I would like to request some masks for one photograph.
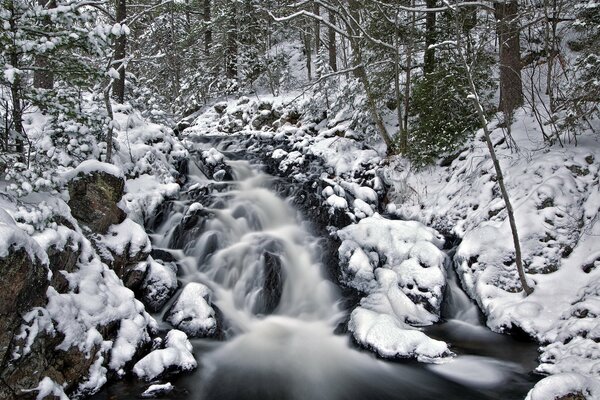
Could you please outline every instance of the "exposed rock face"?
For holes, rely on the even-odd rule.
[[[46,302],[46,290],[49,284],[48,279],[48,270],[38,259],[34,261],[24,248],[16,249],[14,247],[9,250],[9,255],[0,260],[0,372],[0,399],[11,399],[15,397],[15,393],[19,393],[21,388],[29,388],[12,379],[13,374],[9,365],[12,359],[12,351],[19,333],[22,322],[22,315],[37,306],[43,306]],[[31,383],[31,375],[20,377]]]
[[[102,234],[106,233],[111,225],[123,222],[126,216],[124,212],[117,205],[123,194],[125,182],[123,178],[112,175],[102,171],[96,171],[88,174],[81,173],[74,179],[68,185],[70,200],[68,204],[71,209],[73,216],[82,224],[86,226],[93,232]]]
[[[46,290],[49,284],[47,270],[39,260],[34,261],[24,248],[17,249],[12,248],[7,256],[0,260],[0,366],[5,366],[11,357],[11,347],[22,321],[21,316],[35,306],[42,306],[46,301]]]
[[[81,250],[73,243],[69,243],[62,250],[54,246],[50,247],[47,251],[49,260],[49,264],[52,274],[52,278],[50,284],[52,286],[60,293],[66,293],[69,288],[69,284],[65,276],[61,271],[69,273],[73,272],[76,268],[78,259],[81,254]]]
[[[49,377],[60,385],[65,385],[64,390],[68,393],[74,391],[96,360],[96,354],[100,349],[96,348],[87,356],[76,347],[72,347],[66,351],[56,349],[61,343],[63,339],[62,335],[52,336],[44,333],[34,341],[29,353],[16,361],[7,365],[2,372],[2,383],[0,383],[0,398],[8,400],[17,399],[35,399],[38,392],[28,392],[26,391],[35,388],[44,377]]]

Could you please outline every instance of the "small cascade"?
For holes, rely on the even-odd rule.
[[[447,285],[445,302],[443,312],[445,318],[449,320],[454,320],[475,326],[481,326],[481,313],[475,302],[473,302],[461,288],[458,276],[455,270],[450,266],[447,270]]]

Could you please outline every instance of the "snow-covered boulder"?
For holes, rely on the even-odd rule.
[[[215,335],[217,331],[217,321],[215,317],[215,312],[211,305],[211,292],[209,288],[202,284],[194,282],[190,282],[184,287],[180,295],[170,309],[167,314],[166,320],[175,327],[183,331],[190,336],[195,337],[209,337]]]
[[[547,377],[538,382],[528,394],[525,400],[567,400],[571,399],[576,400],[592,400],[600,398],[600,379],[586,376],[574,373],[565,373]]]
[[[148,260],[148,272],[142,286],[142,300],[148,310],[152,312],[158,312],[176,291],[178,286],[177,274],[177,265],[174,263],[164,263],[156,261],[151,256]]]
[[[143,227],[127,217],[122,223],[110,226],[106,235],[98,236],[94,238],[94,243],[102,260],[123,280],[125,286],[133,290],[138,290],[141,286],[147,273],[148,265],[146,261],[151,251],[151,245],[150,240]]]
[[[118,168],[110,164],[103,163],[93,160],[89,160],[82,163],[65,177],[71,179],[68,184],[70,197],[69,204],[73,216],[82,224],[89,228],[92,232],[104,234],[111,225],[121,223],[125,218],[125,212],[118,205],[123,195],[125,182],[123,172]]]
[[[376,214],[338,231],[338,236],[342,241],[339,252],[342,283],[364,294],[359,307],[352,312],[348,327],[359,344],[371,349],[381,356],[387,358],[414,357],[423,361],[436,361],[452,354],[445,343],[431,339],[414,327],[429,325],[438,321],[445,282],[444,262],[446,257],[440,249],[444,242],[443,237],[434,230],[418,222],[388,220]]]
[[[372,350],[384,358],[415,358],[422,362],[436,362],[453,355],[445,342],[432,339],[422,332],[409,325],[402,322],[393,316],[385,313],[380,313],[366,309],[362,307],[358,307],[352,312],[349,329],[353,334],[356,341],[363,346]]]
[[[197,367],[197,363],[192,353],[192,346],[184,332],[177,330],[172,330],[167,333],[164,348],[153,351],[135,364],[133,372],[140,378],[150,381],[171,372],[191,371]]]

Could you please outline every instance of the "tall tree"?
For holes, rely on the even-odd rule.
[[[337,63],[337,53],[336,32],[333,26],[336,26],[335,12],[329,9],[328,17],[330,26],[328,28],[328,47],[329,65],[332,71],[336,72],[338,68]]]
[[[50,64],[47,56],[43,54],[38,54],[35,58],[35,67],[33,81],[34,88],[47,89],[52,89],[54,85],[54,72]],[[43,8],[48,9],[56,8],[56,2],[53,0],[38,0],[38,5]],[[46,28],[52,23],[49,15],[42,18],[42,23]]]
[[[522,67],[521,62],[521,57],[519,11],[518,0],[502,0],[494,3],[499,43],[500,77],[500,95],[499,110],[503,112],[510,117],[516,108],[522,105],[524,100],[523,95],[521,71]]]
[[[425,47],[423,69],[424,74],[427,74],[433,72],[435,68],[435,47],[433,47],[436,43],[437,39],[436,30],[436,13],[430,12],[425,15],[426,22],[425,23]],[[426,0],[426,7],[431,9],[436,7],[436,0]]]
[[[114,60],[113,67],[118,71],[119,77],[113,81],[113,96],[118,103],[123,103],[125,96],[125,85],[126,73],[125,68],[126,66],[125,59],[127,55],[126,51],[127,43],[127,37],[122,29],[120,35],[116,38],[114,46]],[[127,0],[115,0],[115,21],[119,24],[124,24],[127,17]]]
[[[204,43],[205,55],[209,55],[212,44],[212,40],[211,11],[211,0],[204,0],[203,14],[203,18],[205,26],[204,39]]]

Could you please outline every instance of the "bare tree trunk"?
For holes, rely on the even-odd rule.
[[[238,71],[238,36],[237,13],[237,9],[234,3],[231,7],[229,19],[228,23],[226,51],[227,56],[226,59],[226,77],[230,79],[236,79]]]
[[[212,42],[211,11],[211,0],[204,0],[203,18],[205,25],[204,40],[205,54],[208,55],[212,46]]]
[[[106,156],[105,163],[112,163],[113,141],[113,122],[114,116],[112,108],[110,92],[110,84],[104,92],[104,99],[108,117],[109,117],[110,121],[106,135],[105,142],[106,140]]]
[[[318,53],[322,44],[321,41],[320,35],[321,25],[319,20],[315,18],[314,21],[314,35],[315,43],[314,41],[315,49],[315,53]],[[314,2],[313,5],[313,13],[318,16],[320,15],[320,8],[318,3]]]
[[[358,0],[349,0],[350,22],[350,31],[352,35],[351,41],[353,59],[354,73],[355,77],[360,81],[364,88],[368,107],[372,118],[381,137],[385,143],[389,154],[393,154],[395,149],[392,140],[378,111],[377,104],[370,85],[362,59],[359,23],[360,25],[360,4]]]
[[[125,92],[125,77],[126,73],[125,69],[125,65],[123,65],[126,54],[127,39],[125,34],[121,34],[115,41],[114,55],[115,63],[114,68],[119,72],[119,79],[114,80],[113,85],[113,95],[116,101],[121,104],[124,102]],[[118,23],[123,23],[127,17],[127,11],[126,0],[115,0],[115,21]]]
[[[329,65],[332,71],[336,72],[338,68],[337,65],[337,56],[336,37],[336,33],[333,28],[329,27],[328,32],[328,47]],[[335,14],[330,10],[328,15],[330,24],[335,25],[336,20],[335,19]]]
[[[505,0],[505,2],[499,2],[494,4],[496,18],[497,20],[497,29],[500,45],[500,97],[499,110],[503,112],[508,116],[512,116],[515,109],[523,104],[523,99],[521,69],[520,30],[518,18],[518,0]]]
[[[16,152],[18,153],[19,161],[25,162],[24,153],[24,143],[23,139],[25,135],[22,118],[23,116],[23,108],[21,96],[21,86],[22,84],[20,75],[16,72],[10,86],[12,104],[12,122],[13,128],[16,134],[15,142]],[[10,63],[13,68],[20,68],[20,58],[17,52],[17,45],[16,41],[17,35],[17,17],[14,3],[12,0],[7,3],[7,8],[10,13],[9,22],[13,40],[11,48],[9,51]]]
[[[412,66],[413,44],[413,38],[410,36],[406,51],[407,52],[406,65],[406,71],[404,101],[404,129],[401,135],[401,142],[406,140],[406,151],[408,151],[408,124],[410,105],[411,76]],[[415,31],[414,30],[416,23],[416,16],[413,12],[411,20],[411,31]],[[414,6],[414,1],[415,0],[411,1],[411,5]]]
[[[495,151],[487,124],[488,124],[483,108],[479,99],[478,93],[462,42],[461,38],[462,31],[457,17],[457,47],[468,79],[471,92],[471,97],[473,100],[479,120],[483,128],[484,136],[495,171],[498,184],[506,207],[515,250],[515,261],[520,282],[523,289],[528,296],[533,292],[533,288],[528,284],[523,265],[521,247],[513,209],[510,198],[504,183],[504,177],[498,160]]]
[[[424,74],[432,73],[435,68],[435,49],[430,47],[436,44],[437,39],[436,30],[436,17],[437,13],[432,12],[428,12],[425,16],[425,48],[423,70]],[[436,8],[437,0],[426,0],[426,8]]]
[[[310,82],[312,79],[312,48],[311,43],[312,43],[309,29],[306,29],[303,33],[303,39],[305,47],[306,64],[308,81]]]

